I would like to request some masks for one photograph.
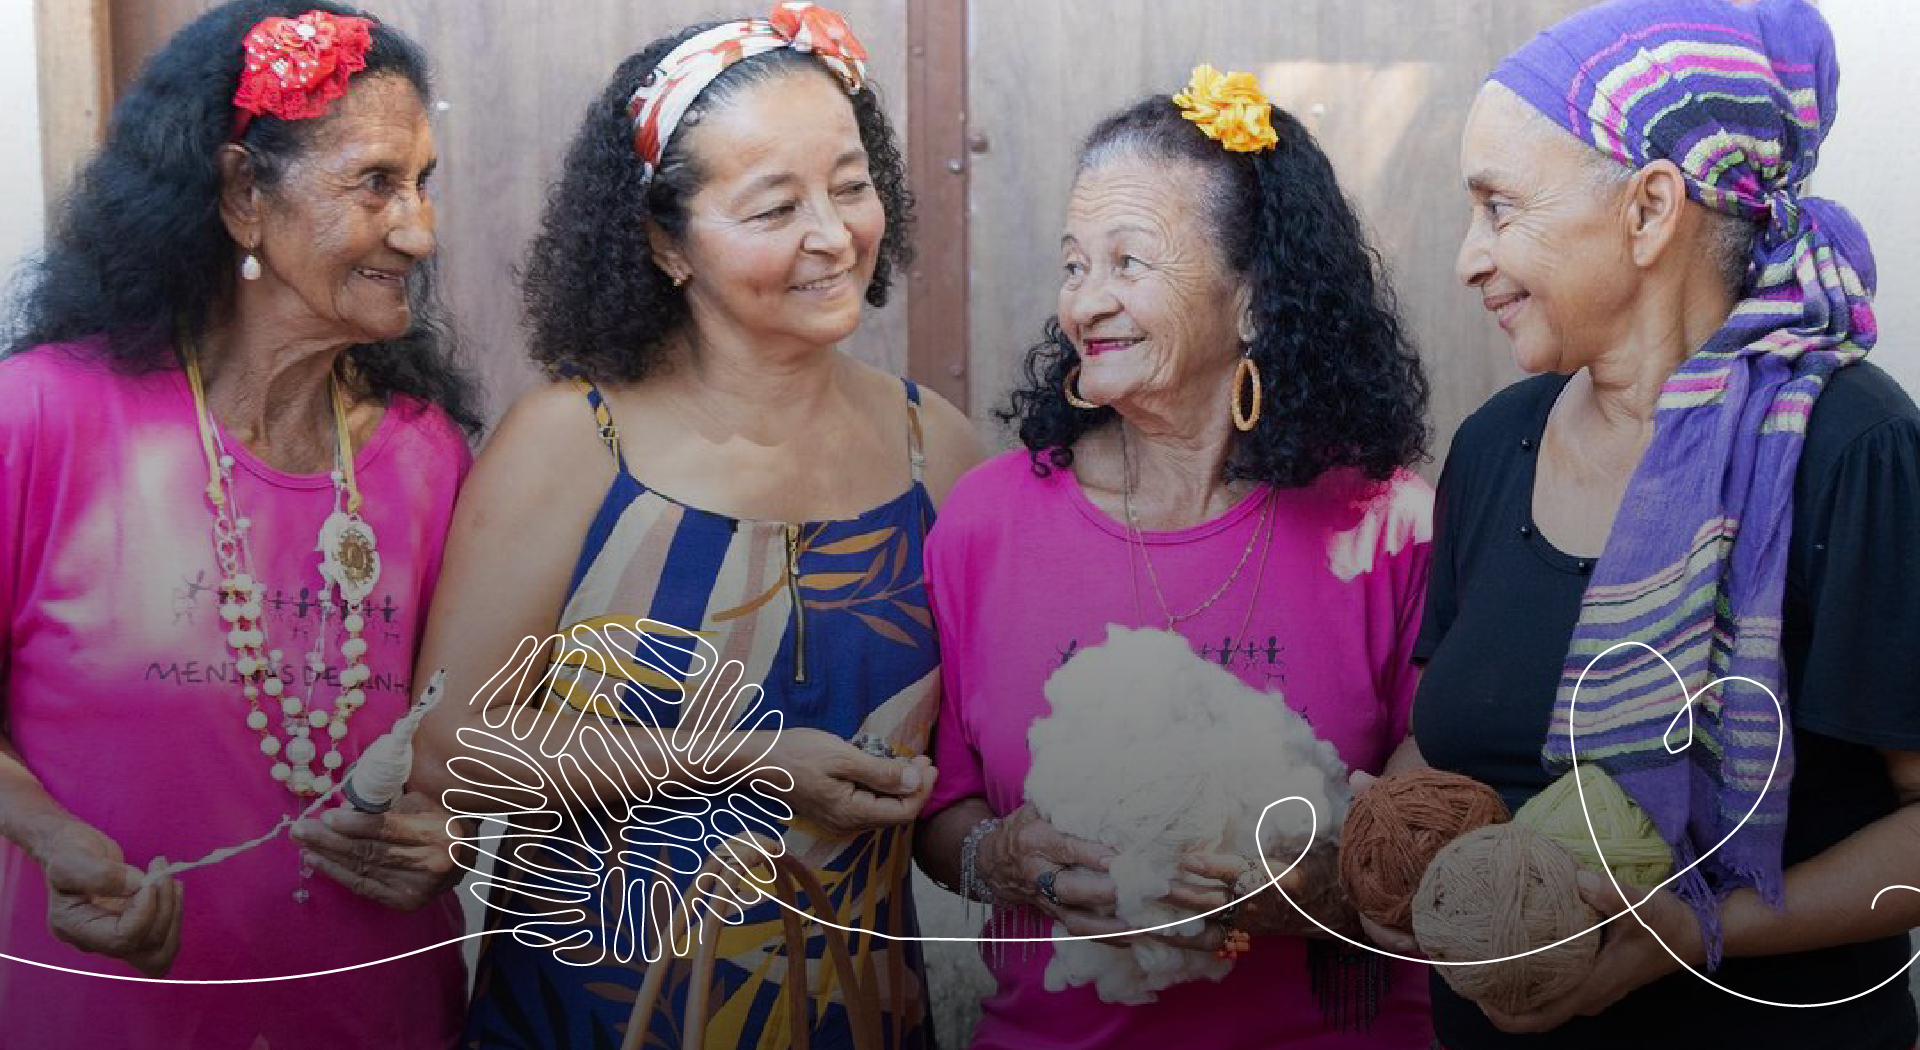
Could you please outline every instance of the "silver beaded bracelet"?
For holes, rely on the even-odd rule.
[[[994,903],[994,894],[976,870],[979,847],[985,836],[1001,824],[1001,818],[991,817],[982,820],[971,829],[963,841],[961,853],[961,895],[967,899],[990,905]]]

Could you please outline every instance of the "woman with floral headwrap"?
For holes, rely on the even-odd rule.
[[[436,161],[425,59],[404,35],[331,3],[249,0],[209,10],[162,47],[120,99],[107,142],[79,176],[35,265],[0,377],[0,833],[0,1044],[10,1048],[446,1048],[455,1039],[465,985],[445,812],[415,793],[381,816],[336,808],[221,863],[171,874],[169,867],[254,838],[331,791],[344,770],[408,708],[412,659],[468,451],[461,426],[477,422],[430,292],[435,213],[425,185]]]
[[[1915,1008],[1901,977],[1920,892],[1883,888],[1920,883],[1920,557],[1920,412],[1886,374],[1860,359],[1875,344],[1873,259],[1863,232],[1842,208],[1800,192],[1835,115],[1836,66],[1828,27],[1804,0],[1617,0],[1574,16],[1517,51],[1495,70],[1469,115],[1460,158],[1474,213],[1457,264],[1535,377],[1501,392],[1462,426],[1443,474],[1414,726],[1426,760],[1494,785],[1516,806],[1579,758],[1609,771],[1654,822],[1683,874],[1607,927],[1594,971],[1573,994],[1520,1017],[1483,1011],[1434,982],[1436,1034],[1450,1050],[1519,1046],[1616,1048],[1626,1043],[1905,1050],[1916,1041]],[[1582,892],[1606,916],[1623,912],[1622,894],[1597,877]]]
[[[1061,239],[1058,307],[1007,412],[1025,447],[992,459],[962,480],[928,544],[928,569],[946,681],[934,755],[942,773],[917,850],[928,873],[989,907],[988,938],[1122,935],[1109,847],[1061,832],[1028,797],[1029,727],[1048,714],[1048,678],[1119,624],[1177,633],[1194,652],[1304,717],[1349,767],[1377,773],[1404,740],[1415,677],[1410,655],[1424,589],[1432,489],[1405,468],[1424,453],[1427,382],[1329,162],[1304,126],[1265,99],[1252,75],[1198,67],[1186,91],[1146,98],[1099,122],[1081,147]],[[1225,976],[1174,984],[1144,1003],[1105,1002],[1094,986],[1049,988],[1052,944],[1012,943],[983,946],[998,985],[984,1004],[975,1048],[1421,1048],[1429,1040],[1423,974],[1335,942],[1325,929],[1360,934],[1323,844],[1282,880],[1313,922],[1263,883],[1255,858],[1191,854],[1166,901],[1189,914],[1217,912],[1197,936],[1151,936]],[[1113,754],[1111,761],[1147,764],[1147,756]]]
[[[906,258],[909,211],[901,154],[864,67],[865,51],[841,16],[807,3],[783,2],[767,17],[692,27],[653,42],[621,64],[580,128],[532,247],[525,288],[536,358],[556,379],[515,405],[480,459],[456,515],[443,590],[420,666],[447,668],[453,697],[472,697],[525,639],[565,630],[570,641],[533,661],[557,676],[442,708],[423,730],[421,765],[439,787],[468,788],[447,761],[503,745],[470,743],[509,714],[583,728],[571,745],[525,755],[567,798],[548,793],[551,838],[509,852],[496,909],[528,920],[488,941],[467,1032],[472,1047],[614,1046],[773,1046],[928,1045],[928,1010],[917,945],[863,934],[911,937],[917,930],[908,882],[911,825],[935,779],[923,755],[938,700],[938,657],[921,578],[921,539],[948,487],[978,457],[972,423],[936,395],[841,353],[866,304],[880,306]],[[695,871],[726,856],[708,845],[740,831],[739,813],[756,814],[809,885],[793,912],[754,894],[703,927],[711,968],[657,932],[714,884]],[[721,788],[696,784],[678,746],[706,729],[704,700],[725,700],[726,682],[743,682],[780,731],[748,731],[698,773]],[[742,780],[764,772],[791,811],[776,815]],[[598,889],[587,898],[558,875],[582,875]],[[628,676],[603,695],[596,669]],[[583,903],[567,916],[551,912],[554,896]]]

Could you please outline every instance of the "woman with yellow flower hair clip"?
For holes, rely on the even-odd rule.
[[[1082,147],[1063,231],[1059,307],[1004,415],[1026,447],[988,461],[958,482],[927,542],[927,577],[941,642],[945,690],[934,750],[941,776],[924,809],[917,855],[928,873],[993,908],[985,937],[1121,934],[1106,846],[1063,834],[1026,798],[1030,725],[1048,713],[1047,678],[1078,651],[1104,642],[1110,624],[1170,631],[1253,687],[1298,711],[1351,768],[1379,773],[1406,738],[1415,674],[1410,662],[1428,563],[1432,489],[1404,468],[1424,456],[1427,383],[1398,321],[1376,261],[1324,155],[1297,120],[1269,104],[1252,75],[1197,68],[1185,92],[1148,98],[1101,121]],[[1155,936],[1170,947],[1199,953],[1201,976],[1126,1006],[1051,977],[1052,944],[988,946],[998,989],[985,1003],[974,1047],[1427,1047],[1425,974],[1338,945],[1262,883],[1255,858],[1190,855],[1166,900],[1193,915],[1240,901],[1194,937]],[[1337,886],[1331,850],[1318,846],[1282,881],[1290,897],[1326,926],[1357,937],[1361,926]],[[1155,792],[1157,779],[1142,768],[1139,794]]]

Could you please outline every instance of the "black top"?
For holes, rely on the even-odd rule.
[[[1898,807],[1880,750],[1920,750],[1920,410],[1882,369],[1861,363],[1834,375],[1812,413],[1796,481],[1785,599],[1783,649],[1797,769],[1790,790],[1784,861],[1797,864]],[[1549,413],[1568,377],[1544,374],[1500,392],[1462,425],[1438,486],[1435,541],[1426,610],[1414,657],[1426,665],[1413,710],[1413,731],[1428,762],[1488,783],[1515,809],[1551,781],[1540,759],[1562,667],[1593,564],[1555,549],[1530,519],[1535,460]],[[1851,1003],[1818,1009],[1773,1008],[1728,995],[1681,971],[1636,992],[1598,1018],[1576,1019],[1547,1036],[1513,1037],[1494,1029],[1475,1005],[1455,995],[1435,973],[1432,981],[1435,1030],[1446,1050],[1537,1047],[1617,1049],[1631,1044],[1908,1050],[1916,1041],[1915,1009],[1905,976]],[[1729,987],[1778,1003],[1822,1002],[1858,994],[1894,973],[1909,957],[1908,937],[1898,937],[1789,956],[1728,959],[1714,977]]]

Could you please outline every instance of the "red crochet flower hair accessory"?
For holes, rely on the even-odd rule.
[[[296,18],[269,17],[250,29],[244,40],[246,60],[233,101],[237,111],[232,138],[239,139],[255,115],[269,114],[288,122],[322,115],[330,103],[346,93],[349,76],[365,68],[374,23],[366,18],[334,15],[316,9]]]

